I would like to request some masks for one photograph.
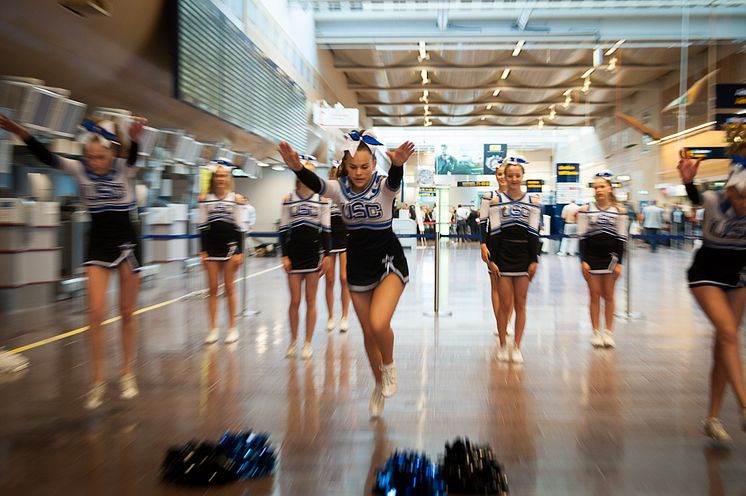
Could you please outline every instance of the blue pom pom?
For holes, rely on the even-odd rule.
[[[374,494],[389,496],[446,496],[445,483],[441,475],[439,466],[431,461],[425,454],[408,451],[401,452],[397,451],[388,459],[377,475],[376,482],[373,490]]]
[[[218,446],[237,464],[237,474],[240,479],[250,479],[263,477],[273,472],[276,462],[276,456],[273,448],[269,442],[269,435],[265,433],[255,433],[250,431],[236,433],[226,432],[218,442]]]

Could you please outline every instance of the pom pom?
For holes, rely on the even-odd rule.
[[[420,496],[446,496],[445,483],[441,476],[439,467],[430,461],[428,457],[421,453],[405,451],[401,452],[397,451],[387,460],[382,469],[378,472],[373,490],[373,494],[389,496],[393,495]]]
[[[228,457],[224,451],[212,443],[194,441],[177,448],[173,448],[168,451],[161,468],[161,475],[163,480],[177,484],[198,486],[222,484],[238,480],[235,462]]]
[[[487,445],[474,445],[467,439],[458,438],[451,444],[446,443],[444,456],[441,466],[442,475],[450,492],[462,494],[499,495],[508,495],[507,478],[503,468],[497,461],[491,448]]]
[[[235,433],[226,432],[217,445],[236,463],[236,472],[239,478],[243,479],[258,478],[268,475],[273,472],[276,462],[276,457],[273,448],[269,442],[269,435],[264,433],[255,433],[251,431]]]

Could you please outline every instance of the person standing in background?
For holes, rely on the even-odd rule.
[[[656,201],[652,200],[650,204],[642,209],[642,220],[645,235],[653,236],[649,240],[651,248],[651,252],[655,253],[657,250],[657,246],[658,242],[656,238],[663,225],[663,210],[657,206]]]
[[[573,235],[577,234],[577,213],[580,208],[574,199],[571,203],[566,205],[563,209],[561,215],[564,222],[564,229],[563,231],[565,235]],[[561,242],[560,249],[557,255],[561,256],[566,255],[573,256],[577,255],[578,249],[578,242],[577,238],[563,238]]]

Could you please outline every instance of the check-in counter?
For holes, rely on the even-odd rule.
[[[143,233],[146,237],[143,243],[146,263],[161,263],[185,260],[188,256],[189,240],[185,238],[169,239],[147,238],[147,236],[184,236],[188,234],[188,208],[186,204],[171,204],[166,207],[154,207],[148,208],[148,214],[141,216],[143,223]]]
[[[392,228],[395,234],[400,235],[400,234],[413,235],[417,235],[417,225],[414,220],[408,219],[392,218]],[[403,247],[408,247],[414,249],[417,247],[417,238],[413,237],[406,237],[398,239]]]
[[[0,311],[10,311],[36,307],[49,303],[56,298],[56,285],[60,278],[60,268],[62,247],[58,246],[58,233],[60,226],[59,203],[26,201],[15,198],[0,199]]]

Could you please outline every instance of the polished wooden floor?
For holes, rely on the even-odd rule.
[[[431,306],[433,291],[433,250],[417,250],[409,256],[412,276],[394,320],[400,390],[387,404],[382,420],[370,421],[366,410],[372,382],[355,318],[347,335],[324,332],[326,316],[320,293],[320,316],[314,341],[315,356],[309,361],[283,359],[288,340],[286,317],[287,291],[282,270],[268,271],[250,279],[250,306],[262,312],[241,322],[242,338],[234,347],[201,345],[206,331],[206,301],[196,296],[141,314],[138,370],[141,396],[129,402],[116,399],[115,383],[109,388],[110,401],[93,414],[81,407],[89,376],[84,333],[27,351],[32,366],[20,380],[0,385],[0,495],[144,495],[201,494],[368,495],[374,471],[395,448],[413,448],[437,455],[446,441],[459,435],[490,444],[506,467],[512,495],[746,494],[746,434],[738,429],[735,401],[729,392],[722,419],[736,441],[730,453],[709,449],[698,427],[706,406],[711,331],[686,289],[684,275],[691,253],[662,249],[656,255],[640,249],[633,258],[633,310],[644,314],[640,320],[618,320],[616,350],[595,350],[590,347],[585,288],[576,259],[545,256],[529,296],[529,320],[523,347],[526,363],[521,367],[497,363],[486,272],[475,247],[444,249],[443,307],[454,315],[436,320],[422,316]],[[168,486],[158,481],[159,466],[167,447],[200,438],[216,439],[225,429],[252,429],[270,432],[279,454],[277,472],[269,479],[204,490]],[[0,338],[9,349],[84,325],[81,304],[68,301],[33,312],[1,317]],[[185,278],[163,279],[141,292],[140,307],[167,300],[186,293]],[[110,378],[116,378],[118,345],[117,323],[106,327]],[[278,259],[251,259],[249,272],[257,273],[278,265]],[[619,285],[619,302],[624,304],[624,288]],[[200,273],[193,284],[203,284]]]

